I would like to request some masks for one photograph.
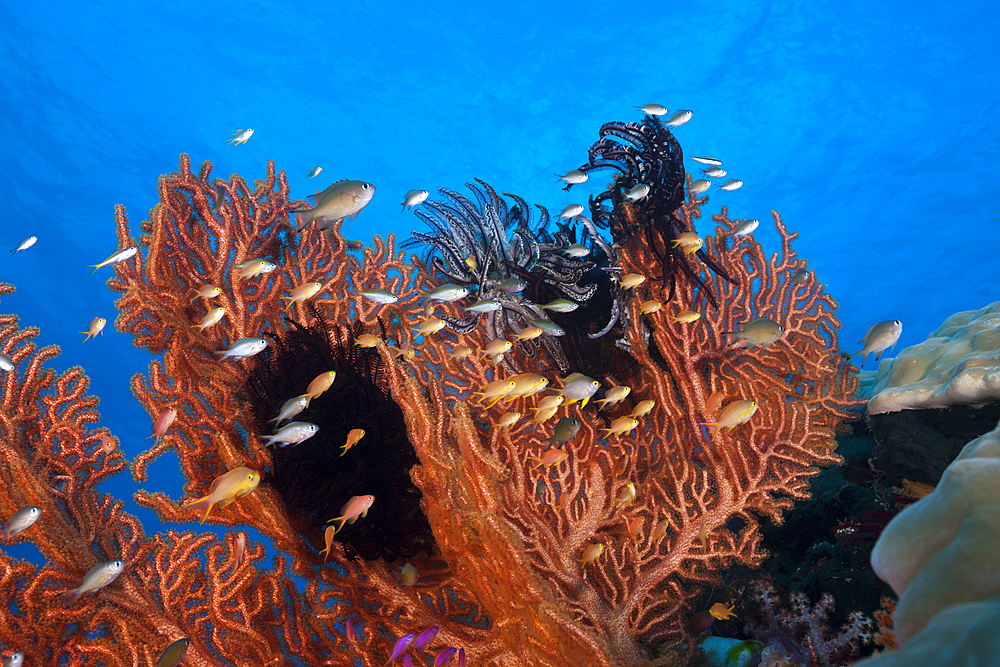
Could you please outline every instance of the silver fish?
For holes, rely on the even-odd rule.
[[[271,446],[277,443],[281,447],[300,444],[317,433],[320,428],[316,425],[311,423],[295,421],[288,424],[278,430],[275,434],[258,436],[258,438],[267,442],[266,446]]]
[[[672,115],[665,124],[666,127],[677,127],[689,121],[693,116],[693,112],[689,110],[681,110]]]
[[[710,188],[711,182],[706,179],[700,179],[693,181],[690,187],[690,192],[693,194],[700,194],[706,191]]]
[[[653,103],[650,103],[643,106],[637,106],[636,108],[649,115],[660,116],[664,115],[668,112],[667,108],[661,105]]]
[[[134,256],[138,251],[138,247],[131,247],[114,254],[103,261],[95,265],[87,265],[87,267],[93,267],[92,275],[97,270],[106,266],[117,264]]]
[[[896,344],[902,332],[902,323],[898,320],[880,322],[872,325],[860,343],[864,344],[863,349],[851,356],[863,355],[861,366],[863,367],[869,353],[876,352],[875,361],[878,361],[882,353]]]
[[[341,180],[334,183],[320,193],[310,196],[315,204],[313,208],[294,211],[294,216],[298,231],[302,230],[314,220],[321,220],[320,230],[330,229],[337,221],[357,216],[360,212],[371,200],[375,192],[375,187],[367,182],[352,180]]]
[[[500,289],[509,293],[515,293],[520,292],[525,289],[527,285],[523,280],[516,278],[510,278],[496,285]]]
[[[0,353],[0,368],[4,371],[13,371],[15,367],[14,363],[11,357],[4,353]]]
[[[11,254],[13,254],[27,249],[34,245],[38,241],[37,236],[29,236],[20,242],[16,248],[11,250]]]
[[[755,318],[743,324],[739,330],[734,332],[723,332],[723,335],[733,336],[737,340],[743,340],[742,348],[754,345],[760,345],[765,348],[780,338],[784,332],[784,328],[776,322],[767,318]]]
[[[799,268],[791,277],[791,281],[795,283],[803,283],[808,279],[810,274],[810,270],[806,268]]]
[[[626,200],[633,202],[637,201],[647,196],[650,190],[650,186],[646,184],[638,184],[631,188],[624,196]]]
[[[702,171],[707,177],[712,178],[720,178],[726,176],[727,172],[723,169],[719,167],[712,167],[708,169]]]
[[[581,258],[590,254],[590,250],[581,244],[572,244],[563,249],[563,252],[568,256],[572,258]]]
[[[569,171],[564,175],[560,175],[556,174],[559,179],[564,181],[569,184],[579,184],[589,180],[589,175],[579,170],[574,169]]]
[[[9,539],[15,537],[35,523],[41,515],[42,509],[36,506],[27,506],[18,510],[10,519],[7,523],[2,533],[3,537]]]
[[[402,208],[403,212],[408,207],[412,208],[420,204],[427,199],[429,195],[429,191],[425,190],[410,190],[406,195],[402,204]]]
[[[17,651],[9,656],[3,663],[2,667],[21,667],[23,663],[24,655],[23,651]]]
[[[385,290],[370,290],[359,292],[360,295],[374,302],[382,304],[391,304],[397,302],[399,298],[396,296]]]
[[[741,223],[734,228],[732,235],[738,237],[747,235],[756,230],[759,225],[759,221],[755,219],[751,220],[748,220]]]
[[[554,312],[565,313],[574,311],[579,308],[579,304],[568,299],[562,299],[554,300],[539,307],[545,310],[550,310]]]
[[[720,166],[724,163],[722,161],[715,158],[707,157],[701,157],[693,156],[692,159],[697,162],[704,164],[715,166]]]
[[[562,218],[572,218],[577,216],[583,213],[585,209],[584,206],[576,204],[565,206],[563,210],[557,217]]]
[[[255,355],[263,351],[268,345],[268,341],[262,338],[248,337],[239,339],[235,342],[225,351],[217,351],[213,353],[219,360],[223,360],[231,358],[236,359],[241,359]]]
[[[80,585],[76,588],[62,594],[70,599],[74,603],[84,596],[93,594],[110,584],[120,575],[124,568],[124,560],[115,560],[101,563],[93,567],[84,577]]]
[[[469,290],[465,287],[453,284],[446,284],[438,287],[427,295],[427,299],[443,302],[451,302],[459,300],[469,295]]]
[[[732,191],[740,188],[744,183],[740,180],[731,178],[719,186],[720,190],[727,191]]]
[[[281,407],[278,415],[266,423],[276,422],[279,424],[283,421],[293,418],[305,410],[309,402],[309,395],[300,395],[287,400]]]
[[[315,167],[307,174],[307,178],[311,178],[310,179],[314,178],[319,175],[322,171],[322,167]]]
[[[465,312],[474,312],[483,313],[494,312],[502,308],[500,301],[493,299],[487,299],[483,300],[480,300],[465,308]]]
[[[600,382],[590,377],[577,373],[573,373],[563,379],[564,387],[556,391],[556,395],[562,395],[565,399],[564,405],[568,405],[576,401],[581,401],[581,408],[585,407],[587,403],[600,387]]]

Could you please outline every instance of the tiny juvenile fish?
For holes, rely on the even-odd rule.
[[[672,115],[665,124],[666,127],[671,128],[671,127],[675,128],[689,121],[693,116],[693,112],[689,110],[680,110]]]
[[[405,563],[397,574],[397,579],[396,586],[411,587],[420,579],[419,571],[415,566],[410,563]]]
[[[232,139],[227,142],[228,145],[237,145],[246,143],[253,134],[254,133],[253,129],[248,128],[246,129],[238,129],[234,134]]]
[[[312,208],[293,211],[296,228],[301,231],[315,220],[320,220],[319,230],[330,229],[338,221],[356,217],[371,200],[375,192],[375,187],[367,182],[345,179],[334,183],[321,192],[310,196],[314,204]]]
[[[395,303],[400,299],[386,290],[368,290],[359,292],[360,295],[369,300],[381,304],[390,304]]]
[[[23,251],[33,246],[37,241],[37,236],[29,236],[21,241],[18,246],[10,251],[12,255],[13,254]]]
[[[650,186],[646,184],[638,184],[623,195],[625,199],[630,202],[635,202],[646,197],[650,190]]]
[[[659,104],[650,103],[645,105],[635,107],[638,109],[649,115],[660,116],[664,115],[668,112],[667,108]]]
[[[322,167],[315,167],[307,173],[306,178],[312,179],[319,175],[323,169]]]
[[[765,348],[779,339],[783,334],[785,330],[779,323],[767,318],[756,318],[743,324],[741,329],[735,332],[723,332],[723,336],[732,336],[737,340],[743,340],[741,347],[748,347],[754,345],[760,345]]]
[[[739,188],[743,185],[742,181],[738,179],[734,179],[730,178],[719,186],[720,190],[725,191],[731,191],[735,190]]]
[[[590,250],[581,244],[572,244],[563,249],[563,251],[568,257],[575,258],[580,258],[585,257],[590,254]]]
[[[401,212],[406,210],[407,207],[413,208],[420,204],[427,199],[429,195],[429,191],[425,190],[410,190],[405,196]]]
[[[876,352],[875,361],[878,361],[882,353],[887,349],[894,347],[902,332],[902,323],[898,320],[880,322],[872,325],[866,334],[860,341],[864,346],[860,351],[850,356],[863,355],[861,367],[866,361],[869,353]]]
[[[83,342],[87,342],[90,338],[95,337],[99,334],[103,336],[103,330],[106,324],[106,319],[101,317],[96,317],[89,323],[88,331],[79,333],[87,335]]]
[[[269,345],[266,339],[254,337],[246,337],[240,339],[235,342],[226,350],[213,352],[213,355],[217,357],[220,361],[227,359],[241,359],[256,355],[263,351]]]
[[[310,438],[318,432],[319,428],[317,425],[305,422],[301,422],[295,421],[284,426],[272,435],[262,435],[257,438],[266,441],[265,448],[276,444],[280,447],[299,444]]]
[[[212,508],[217,504],[223,509],[238,499],[250,494],[258,486],[260,479],[260,474],[254,470],[240,466],[219,476],[213,481],[208,494],[200,498],[186,502],[182,505],[183,509],[193,508],[198,511],[205,510],[199,522],[203,524]]]
[[[693,181],[689,189],[692,194],[700,194],[706,191],[710,188],[711,184],[710,180],[704,179],[698,179]]]
[[[62,595],[69,598],[71,603],[78,601],[82,597],[94,594],[111,583],[120,575],[124,568],[124,560],[115,560],[101,563],[91,568],[83,578],[79,586],[63,593]]]
[[[106,266],[111,266],[126,260],[134,256],[138,252],[138,248],[133,246],[112,255],[105,260],[95,265],[87,265],[87,268],[93,267],[93,270],[90,275],[93,275],[97,270]]]
[[[582,214],[585,210],[584,206],[576,204],[572,204],[564,207],[563,211],[556,217],[563,218],[572,218]]]
[[[41,508],[34,506],[27,506],[18,510],[8,521],[2,533],[2,537],[9,539],[16,537],[22,532],[33,525],[40,517],[42,512]]]
[[[735,227],[731,235],[737,237],[745,236],[756,230],[759,225],[759,221],[755,219],[751,220],[748,220],[741,223]]]
[[[581,184],[589,179],[589,175],[577,169],[573,169],[568,171],[565,175],[560,175],[556,174],[559,180],[565,181],[569,185]]]

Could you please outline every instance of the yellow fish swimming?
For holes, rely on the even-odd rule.
[[[260,475],[257,471],[241,466],[221,475],[214,480],[208,494],[201,498],[187,502],[182,506],[184,509],[193,508],[199,511],[205,510],[199,522],[203,524],[212,508],[217,504],[222,508],[226,507],[237,499],[250,494],[258,485],[260,481]]]
[[[310,196],[313,203],[313,208],[294,211],[294,216],[297,229],[301,231],[314,220],[320,220],[320,230],[326,230],[339,220],[356,217],[371,200],[375,192],[375,187],[367,182],[345,179],[334,183],[320,193]]]

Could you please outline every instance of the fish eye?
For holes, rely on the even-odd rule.
[[[371,189],[373,186],[368,183],[362,183],[362,188],[365,190]]]

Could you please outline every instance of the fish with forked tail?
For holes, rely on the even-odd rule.
[[[301,231],[315,220],[320,220],[320,230],[325,230],[330,228],[339,220],[355,217],[371,200],[375,191],[375,187],[367,182],[352,180],[341,180],[334,183],[321,192],[310,196],[314,206],[308,209],[302,209],[293,212],[297,229]]]

